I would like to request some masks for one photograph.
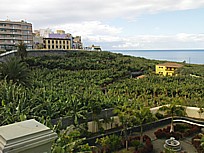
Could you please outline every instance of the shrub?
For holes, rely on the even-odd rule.
[[[193,126],[185,124],[176,124],[174,127],[176,132],[170,133],[170,126],[167,126],[167,128],[159,129],[158,130],[154,132],[155,136],[159,139],[164,138],[169,139],[167,138],[173,137],[178,140],[184,137],[191,136],[191,135],[196,133],[200,131],[200,128],[197,126]]]
[[[163,119],[164,117],[164,115],[158,112],[154,115],[159,119]]]
[[[141,144],[139,140],[133,140],[131,143],[131,147],[132,146],[136,149],[134,150],[138,150],[138,149]]]
[[[115,151],[119,149],[120,147],[121,149],[121,137],[120,137],[116,135],[111,135],[109,136],[110,142],[110,151]]]

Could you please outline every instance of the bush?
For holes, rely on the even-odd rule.
[[[135,150],[139,150],[138,149],[141,144],[139,140],[135,140],[131,141],[131,144],[129,144],[135,148]]]
[[[154,115],[159,119],[163,119],[164,117],[164,115],[158,112]]]
[[[119,149],[120,147],[121,149],[121,137],[120,137],[116,135],[111,135],[109,136],[110,142],[110,151],[115,151]]]
[[[173,137],[178,140],[184,137],[191,136],[191,135],[196,133],[200,131],[200,128],[197,126],[193,126],[185,124],[176,124],[174,127],[175,132],[171,133],[170,132],[170,126],[167,126],[167,128],[159,129],[158,130],[154,132],[155,136],[159,139],[165,138],[166,139],[170,139],[168,138]]]
[[[110,152],[116,151],[117,150],[121,148],[121,137],[120,137],[116,135],[112,135],[104,137],[103,137],[99,139],[96,140],[96,144],[97,142],[100,146],[101,145],[103,151]]]

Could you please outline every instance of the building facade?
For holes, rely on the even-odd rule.
[[[177,75],[176,70],[177,70],[182,67],[184,66],[181,64],[167,62],[162,64],[157,64],[156,67],[156,74],[159,74],[165,76],[170,76]]]
[[[32,28],[32,24],[24,21],[23,20],[19,22],[6,20],[7,21],[0,21],[0,49],[7,50],[12,50],[16,49],[19,42],[21,41],[26,44],[26,45],[28,49],[32,49],[33,47],[33,43]]]
[[[73,37],[72,40],[73,40],[72,47],[74,49],[83,49],[83,45],[81,40],[81,36],[75,36],[77,37]]]
[[[66,49],[71,49],[71,41],[67,39],[51,38],[43,38],[43,45],[44,45],[43,49],[50,49],[48,50],[52,49],[54,50],[59,49],[63,49],[68,50]]]

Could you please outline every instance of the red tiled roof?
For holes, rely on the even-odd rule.
[[[179,68],[184,66],[181,64],[176,63],[166,62],[167,63],[158,64],[156,65],[161,66],[172,67]]]

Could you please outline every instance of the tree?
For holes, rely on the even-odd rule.
[[[173,119],[173,118],[175,115],[180,116],[185,116],[186,112],[185,111],[185,107],[181,105],[178,104],[180,104],[179,99],[175,98],[171,100],[173,100],[171,103],[160,108],[159,107],[159,111],[163,111],[167,116],[171,116],[171,127],[170,132],[174,132]]]
[[[19,41],[21,42],[17,45],[17,57],[18,55],[21,59],[22,60],[24,61],[25,57],[27,57],[27,54],[26,45],[27,44],[23,43],[23,41]]]
[[[115,108],[114,110],[115,114],[116,112],[118,117],[119,117],[120,121],[122,124],[124,136],[126,144],[125,144],[127,151],[128,149],[128,130],[127,132],[128,127],[132,125],[133,113],[132,106],[131,108],[131,103],[127,102],[126,102],[122,105],[117,106],[116,110]]]
[[[133,112],[134,118],[133,122],[136,124],[139,124],[140,126],[140,143],[144,142],[143,141],[143,124],[156,120],[156,118],[151,112],[149,107],[145,107],[142,105],[138,105],[140,106],[133,107]]]
[[[31,71],[30,71],[25,63],[20,61],[19,59],[14,57],[15,58],[10,58],[5,62],[0,64],[0,79],[6,79],[8,81],[12,81],[14,83],[20,84],[26,86],[30,86],[31,84]]]

